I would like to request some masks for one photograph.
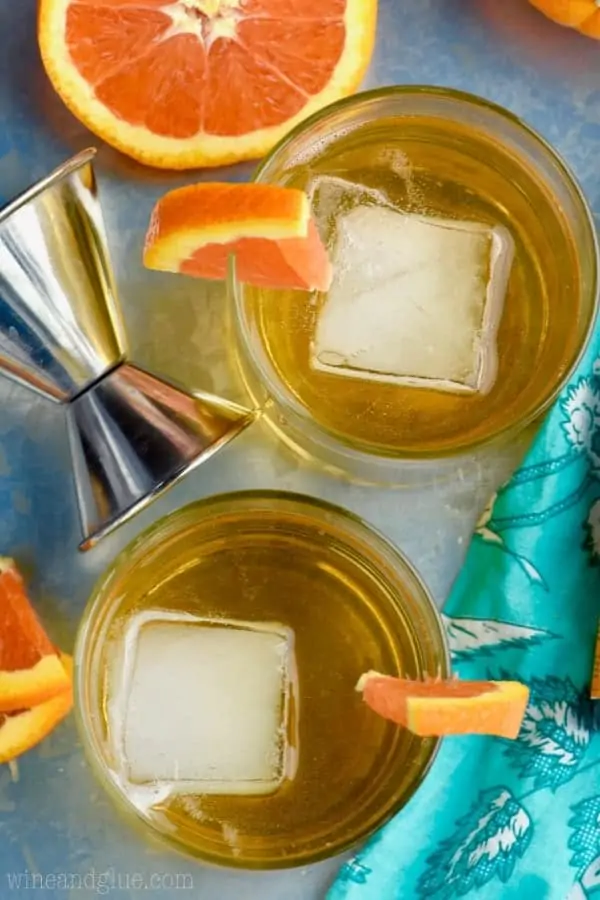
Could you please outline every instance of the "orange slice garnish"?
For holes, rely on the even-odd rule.
[[[271,185],[255,184],[204,183],[175,190],[165,195],[157,204],[153,211],[145,243],[144,264],[149,268],[211,279],[225,279],[227,272],[228,260],[231,255],[235,256],[237,278],[242,282],[266,287],[327,290],[331,281],[331,266],[312,217],[307,196],[300,190]]]
[[[149,165],[170,168],[213,166],[262,156],[294,125],[320,108],[355,91],[371,59],[375,33],[377,0],[40,0],[38,37],[43,62],[52,84],[70,110],[96,134],[125,153]]]
[[[71,683],[58,654],[39,621],[27,597],[23,581],[13,561],[6,558],[0,558],[0,712],[26,710],[69,690]]]
[[[416,681],[382,675],[376,672],[369,672],[362,676],[356,688],[361,691],[365,702],[379,715],[396,723],[421,736],[438,736],[464,734],[485,734],[514,739],[518,736],[528,703],[530,689],[520,682],[471,681],[431,679],[424,681]]]

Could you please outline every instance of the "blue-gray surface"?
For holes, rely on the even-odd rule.
[[[305,465],[275,444],[261,425],[256,427],[91,554],[81,556],[76,552],[77,528],[71,484],[66,466],[64,425],[56,407],[47,405],[25,390],[0,381],[0,553],[15,555],[29,576],[36,601],[53,625],[54,638],[70,648],[81,610],[94,579],[115,553],[143,526],[161,514],[199,496],[240,487],[276,487],[320,495],[355,510],[393,537],[421,570],[438,601],[442,601],[460,563],[473,521],[492,484],[515,462],[517,449],[467,467],[450,484],[413,491],[390,492],[352,486]],[[0,897],[47,900],[110,896],[133,900],[145,884],[157,898],[196,897],[206,900],[312,900],[322,897],[339,861],[285,873],[249,874],[209,870],[179,856],[151,848],[121,823],[93,781],[79,749],[73,725],[67,724],[20,762],[18,783],[6,767],[0,767]],[[381,0],[377,51],[366,86],[411,82],[454,86],[481,94],[523,116],[559,149],[575,171],[600,219],[600,45],[548,23],[522,0]],[[197,388],[209,388],[239,401],[245,399],[228,358],[223,291],[179,279],[145,274],[140,263],[141,242],[151,206],[162,191],[197,177],[148,172],[103,146],[97,159],[103,203],[134,359]],[[7,200],[77,150],[98,142],[62,107],[46,81],[38,58],[35,36],[35,0],[0,1],[0,200]],[[242,167],[221,173],[224,178],[245,178],[251,169]]]

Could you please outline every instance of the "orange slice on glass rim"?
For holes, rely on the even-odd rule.
[[[28,599],[23,581],[13,561],[6,558],[0,558],[0,713],[29,709],[71,689],[71,681],[56,649],[51,642],[39,621]]]
[[[493,735],[513,739],[518,736],[529,699],[529,689],[521,682],[469,681],[432,679],[417,681],[382,675],[376,672],[368,672],[358,681],[357,690],[361,692],[364,700],[377,714],[403,726],[418,736],[439,736],[465,734],[478,734]]]
[[[229,256],[235,256],[236,276],[242,282],[266,287],[311,290],[327,290],[331,281],[331,265],[312,218],[307,195],[300,190],[265,184],[204,183],[175,190],[165,195],[154,208],[145,242],[144,263],[148,268],[219,280],[226,278]]]
[[[218,165],[261,156],[302,119],[356,89],[370,61],[375,35],[377,0],[40,0],[38,35],[42,59],[53,86],[71,111],[91,130],[119,150],[148,165],[179,169]]]
[[[72,661],[70,657],[62,656],[61,660],[68,678],[68,688],[54,697],[28,709],[0,713],[0,763],[10,762],[42,741],[71,710],[73,703],[73,697],[70,679]]]

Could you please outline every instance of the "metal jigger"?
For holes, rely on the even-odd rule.
[[[73,472],[83,535],[80,549],[87,549],[193,467],[199,465],[253,421],[254,412],[210,394],[192,394],[128,363],[123,328],[109,262],[106,238],[92,165],[94,149],[79,154],[0,211],[0,367],[7,375],[66,407]]]

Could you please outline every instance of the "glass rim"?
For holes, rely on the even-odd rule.
[[[177,536],[179,524],[200,519],[213,506],[216,514],[232,504],[257,502],[296,506],[306,511],[307,517],[316,512],[335,517],[348,537],[356,534],[374,563],[382,559],[392,565],[399,584],[405,587],[435,631],[435,651],[440,657],[439,664],[441,677],[450,677],[451,659],[448,641],[441,614],[424,580],[405,554],[378,529],[353,512],[326,500],[297,492],[265,489],[251,489],[226,492],[198,499],[165,515],[145,529],[117,554],[96,581],[84,608],[77,631],[73,655],[74,665],[74,710],[77,729],[85,755],[93,774],[114,804],[126,817],[162,843],[185,854],[225,869],[268,871],[311,865],[347,851],[380,828],[407,805],[424,782],[441,748],[443,737],[432,738],[431,751],[400,798],[387,809],[382,810],[345,840],[337,842],[332,851],[328,845],[290,860],[286,857],[270,857],[264,861],[232,858],[225,860],[197,850],[167,832],[153,826],[130,801],[111,776],[110,768],[101,749],[95,710],[88,702],[89,672],[99,661],[95,656],[99,651],[93,636],[94,626],[102,625],[102,610],[107,606],[109,620],[116,601],[106,597],[111,588],[111,580],[139,563],[140,550],[146,547],[152,552],[159,546],[148,542],[159,537],[162,530],[171,527],[166,539]]]
[[[300,137],[309,135],[312,128],[345,111],[386,100],[400,99],[409,96],[435,98],[468,107],[483,109],[500,120],[508,122],[537,146],[557,169],[563,181],[581,207],[585,229],[588,233],[592,263],[592,308],[581,345],[547,397],[525,414],[489,435],[443,450],[419,452],[404,450],[400,453],[370,448],[367,442],[357,443],[316,420],[309,411],[281,382],[264,356],[262,349],[257,353],[244,307],[244,286],[236,279],[234,258],[230,259],[228,270],[228,285],[234,301],[236,331],[243,344],[245,356],[261,384],[282,408],[297,417],[319,444],[363,461],[385,466],[421,464],[450,461],[499,445],[505,445],[524,432],[544,415],[553,404],[579,365],[586,351],[600,313],[600,243],[590,205],[572,169],[558,151],[535,129],[514,113],[498,104],[472,93],[449,87],[416,84],[381,87],[357,93],[326,106],[299,123],[272,148],[252,174],[251,182],[268,183],[265,175],[272,164]]]

